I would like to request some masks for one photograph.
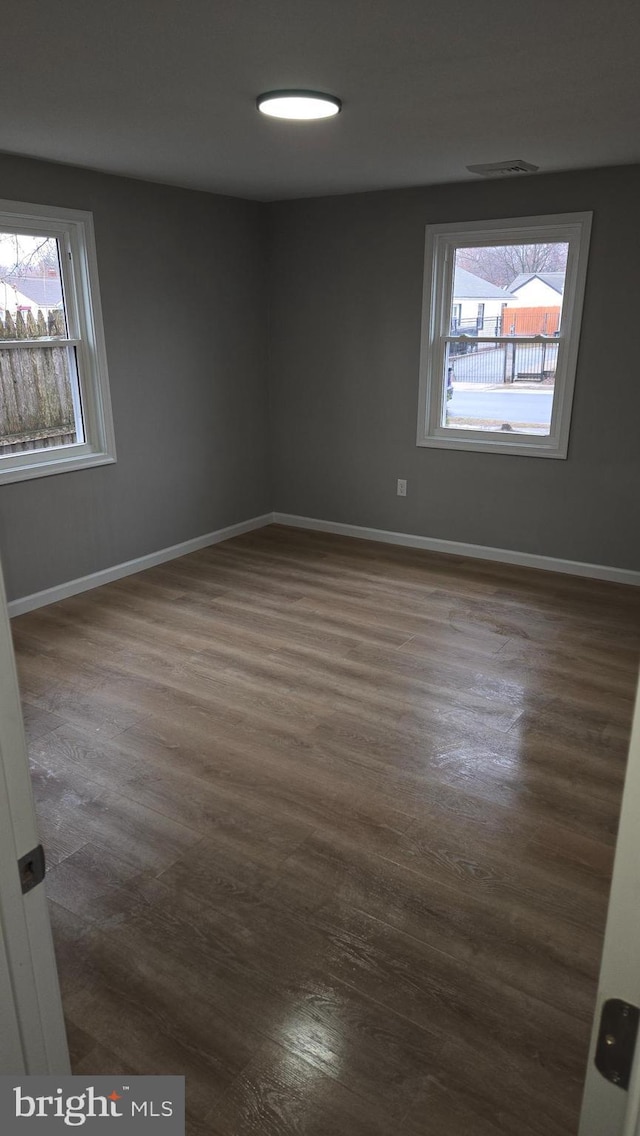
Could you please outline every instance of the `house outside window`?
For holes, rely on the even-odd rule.
[[[99,293],[92,220],[90,213],[1,201],[0,206],[0,481],[13,481],[115,461],[115,451]]]
[[[569,214],[427,227],[418,431],[417,444],[423,446],[565,458],[567,451],[587,261],[591,214]]]

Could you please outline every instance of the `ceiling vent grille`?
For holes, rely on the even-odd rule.
[[[516,160],[470,165],[466,167],[471,173],[486,177],[512,175],[531,173],[537,172],[540,167],[520,159],[514,159]]]

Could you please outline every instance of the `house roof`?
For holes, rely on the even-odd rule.
[[[500,299],[507,303],[508,297],[505,291],[492,283],[460,267],[456,267],[454,278],[454,299]]]
[[[14,288],[25,297],[40,308],[49,308],[61,305],[62,301],[61,283],[59,277],[29,277],[10,274],[0,277],[0,284],[5,282]]]
[[[539,279],[557,292],[562,296],[563,292],[565,276],[565,272],[551,272],[547,273],[522,273],[517,276],[508,287],[509,292],[514,293],[527,283],[534,279]]]

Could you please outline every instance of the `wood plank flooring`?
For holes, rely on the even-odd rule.
[[[185,1073],[189,1134],[196,1136],[570,1136],[577,1124],[638,665],[640,596],[630,588],[272,526],[21,617],[13,623],[40,825],[50,867],[47,882],[75,1072]]]

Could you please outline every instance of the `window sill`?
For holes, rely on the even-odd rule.
[[[432,436],[422,436],[418,438],[416,443],[418,447],[445,449],[462,451],[481,452],[540,458],[567,459],[567,447],[552,441],[543,443],[524,440],[522,434],[510,441],[492,438],[486,440],[475,437],[464,438],[456,435],[452,437]]]
[[[32,461],[27,463],[4,468],[0,457],[0,484],[15,482],[84,469],[92,467],[116,463],[116,455],[105,452],[94,452],[80,455],[76,454],[43,461]]]

